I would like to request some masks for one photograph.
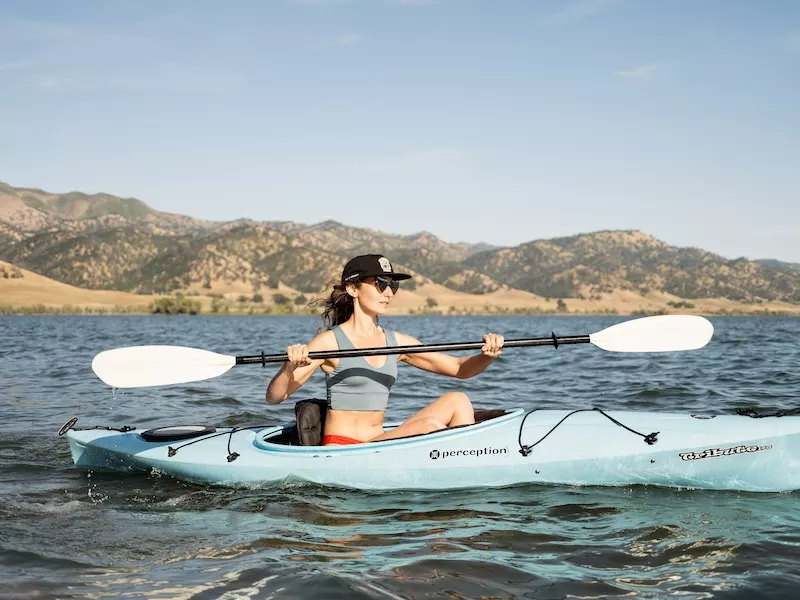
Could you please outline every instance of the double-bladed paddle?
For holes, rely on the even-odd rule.
[[[126,347],[103,351],[93,359],[92,368],[97,376],[108,385],[118,388],[132,388],[176,384],[205,380],[222,375],[236,365],[278,363],[287,361],[287,354],[241,356],[237,357],[224,355],[201,349],[180,346],[153,345]],[[620,352],[661,352],[700,349],[708,343],[714,332],[712,324],[704,317],[687,315],[662,315],[629,320],[588,335],[558,337],[554,334],[543,338],[505,340],[503,348],[535,346],[554,346],[589,343],[607,351]],[[485,342],[469,342],[310,352],[309,358],[318,359],[480,349]]]

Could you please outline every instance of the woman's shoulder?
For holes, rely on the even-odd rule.
[[[399,346],[414,345],[420,345],[421,343],[420,341],[410,335],[395,331],[393,332]]]
[[[336,341],[335,335],[332,330],[326,330],[315,336],[309,343],[309,349],[316,350],[334,350],[338,349],[338,345]]]

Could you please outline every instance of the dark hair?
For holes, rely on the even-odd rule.
[[[324,304],[325,306],[322,315],[322,325],[321,330],[328,330],[348,320],[352,315],[354,311],[354,299],[347,293],[345,284],[340,283],[334,283],[332,293],[326,298],[319,298],[313,305]],[[356,285],[360,285],[359,281]]]

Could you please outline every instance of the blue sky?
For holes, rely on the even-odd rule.
[[[3,0],[0,11],[0,181],[58,192],[77,190],[137,197],[157,209],[217,220],[247,218],[315,223],[326,219],[401,234],[427,230],[447,241],[487,242],[502,245],[602,229],[640,229],[674,245],[701,247],[728,257],[800,259],[800,2],[715,0],[279,0],[222,2],[112,0],[72,2]]]

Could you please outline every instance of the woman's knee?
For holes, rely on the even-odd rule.
[[[474,423],[474,409],[467,395],[461,392],[451,392],[447,401],[451,416],[447,426],[456,426],[470,424]]]
[[[466,393],[460,392],[448,392],[441,398],[455,405],[462,407],[472,407],[471,402],[469,398]]]

